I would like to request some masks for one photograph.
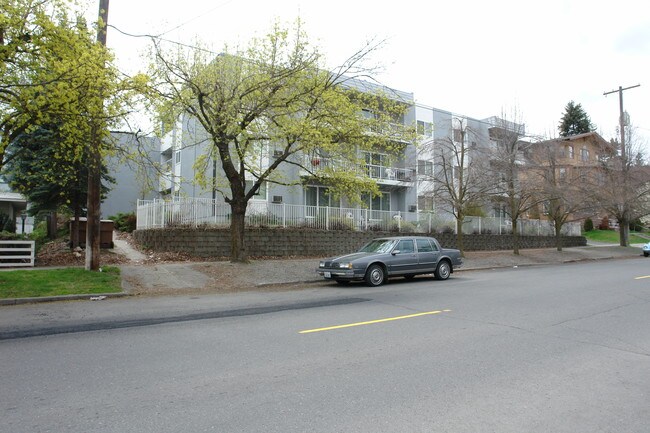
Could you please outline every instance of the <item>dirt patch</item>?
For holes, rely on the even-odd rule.
[[[79,249],[76,251],[71,250],[67,240],[57,240],[46,243],[41,247],[36,255],[36,267],[66,266],[85,266],[85,251]],[[116,254],[109,250],[104,249],[100,251],[100,265],[118,265],[128,263],[128,259],[121,255]]]

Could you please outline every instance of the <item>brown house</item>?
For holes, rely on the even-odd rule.
[[[566,208],[571,209],[571,214],[570,220],[583,220],[588,217],[592,218],[595,224],[599,223],[606,213],[589,205],[589,196],[598,188],[603,186],[606,181],[603,168],[603,161],[615,154],[617,150],[615,145],[607,141],[595,131],[581,134],[532,143],[526,152],[526,170],[525,178],[537,187],[541,197],[558,197]],[[555,205],[549,201],[545,201],[530,212],[537,214],[531,216],[543,218],[550,213],[549,206]]]

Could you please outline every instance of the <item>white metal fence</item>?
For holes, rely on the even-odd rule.
[[[370,231],[423,232],[456,232],[456,223],[454,219],[444,218],[428,212],[412,212],[384,211],[350,208],[306,206],[262,201],[252,201],[247,205],[246,224],[250,227],[303,227],[327,230],[339,230],[344,229]],[[172,200],[139,200],[137,207],[137,229],[161,228],[166,227],[230,226],[230,206],[211,199],[191,198],[181,198]],[[463,234],[504,234],[512,232],[512,222],[504,218],[466,217],[463,226]],[[541,220],[518,220],[518,232],[523,235],[555,235],[552,223]],[[580,223],[566,223],[561,230],[564,235],[578,236],[582,233]]]

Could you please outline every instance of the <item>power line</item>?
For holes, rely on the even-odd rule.
[[[211,50],[194,45],[187,44],[167,39],[156,35],[146,34],[132,34],[124,31],[110,24],[107,26],[128,37],[141,38],[146,38],[160,41],[169,43],[188,48],[204,51],[211,54],[218,55],[219,53]]]
[[[173,28],[164,32],[159,35],[160,36],[164,35],[180,28],[216,10],[232,2],[234,0],[229,0],[225,2],[220,4],[209,10],[200,14],[200,15],[196,16],[193,18],[180,24]]]

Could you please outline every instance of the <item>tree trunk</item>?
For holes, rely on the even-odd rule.
[[[512,221],[512,230],[513,250],[513,254],[518,255],[520,255],[519,246],[519,240],[520,242],[519,235],[517,221],[517,220],[513,218]]]
[[[71,226],[71,248],[74,249],[79,247],[79,220],[81,213],[81,208],[78,195],[78,191],[75,195],[74,210],[74,215],[73,220]]]
[[[52,211],[48,217],[48,221],[47,232],[48,238],[52,240],[56,239],[57,235],[57,228],[58,230],[57,223],[58,217],[56,211]]]
[[[555,231],[556,245],[557,251],[562,251],[562,245],[561,226],[556,221],[554,224]]]
[[[100,145],[97,133],[96,127],[93,127],[92,138],[92,142],[90,148],[90,163],[88,169],[87,208],[86,235],[85,269],[88,271],[98,271],[100,260],[100,208],[101,196],[100,192],[101,188],[101,162]]]
[[[620,246],[626,247],[629,246],[629,222],[627,218],[622,218],[619,222],[619,232]]]
[[[245,225],[246,203],[242,203],[233,201],[231,204],[231,254],[230,261],[234,263],[238,262],[241,263],[248,263],[248,256],[244,241]]]
[[[458,216],[457,220],[456,221],[456,248],[460,250],[461,256],[464,257],[463,229],[464,217],[465,216]]]

